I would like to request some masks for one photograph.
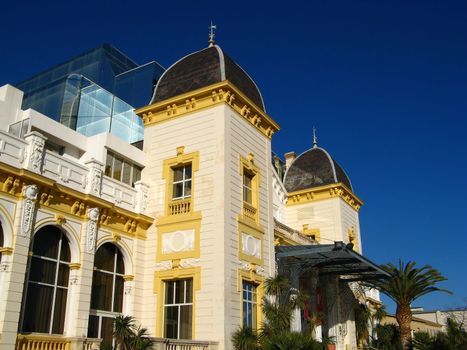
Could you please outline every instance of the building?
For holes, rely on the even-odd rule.
[[[157,338],[160,345],[173,350],[184,343],[184,349],[232,349],[230,337],[240,324],[259,328],[263,320],[261,309],[264,280],[278,271],[288,275],[293,285],[311,295],[310,310],[296,310],[292,327],[297,332],[307,328],[307,312],[320,312],[323,316],[315,336],[328,335],[335,338],[337,349],[356,349],[353,302],[366,296],[357,281],[383,276],[384,272],[363,256],[358,213],[362,203],[353,190],[349,177],[329,153],[315,142],[311,148],[298,156],[288,152],[284,164],[272,153],[271,140],[280,127],[267,113],[260,91],[251,77],[218,46],[211,42],[209,47],[186,56],[167,69],[158,79],[149,103],[135,112],[144,123],[144,144],[141,150],[109,132],[88,135],[75,131],[66,116],[57,121],[31,109],[24,109],[24,93],[8,84],[0,90],[0,156],[0,220],[1,224],[0,313],[0,349],[45,349],[53,346],[59,349],[92,349],[101,342],[111,343],[112,319],[120,314],[132,315]]]
[[[446,332],[447,319],[450,318],[460,325],[467,333],[467,310],[464,308],[456,308],[448,310],[425,310],[422,308],[417,308],[413,310],[413,315],[421,319],[433,322],[442,325],[442,330]]]
[[[437,333],[443,331],[443,324],[433,321],[428,320],[414,315],[412,319],[411,326],[412,337],[415,332],[423,332],[428,333],[431,337],[436,336]],[[397,320],[395,315],[391,314],[387,314],[381,321],[381,324],[385,325],[389,324],[398,326]]]

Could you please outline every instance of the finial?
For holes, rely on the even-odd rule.
[[[316,133],[316,129],[317,128],[313,127],[313,148],[319,147],[318,146],[318,141]]]
[[[209,37],[209,41],[208,42],[210,47],[214,46],[214,40],[215,34],[214,32],[217,28],[217,26],[213,24],[212,20],[211,22],[211,24],[208,28],[210,29]]]

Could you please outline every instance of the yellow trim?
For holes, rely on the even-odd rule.
[[[138,109],[134,112],[141,117],[142,117],[145,127],[155,124],[178,118],[195,112],[221,104],[225,104],[229,106],[246,120],[261,133],[269,138],[280,129],[279,125],[268,115],[257,106],[233,84],[226,79],[225,81],[205,87],[150,105]]]
[[[67,350],[71,350],[71,339],[63,336],[46,335],[34,334],[18,334],[16,344],[16,350],[29,349],[42,349]]]
[[[246,271],[239,268],[238,270],[237,285],[237,291],[239,292],[240,302],[240,317],[241,323],[243,320],[243,314],[242,316],[243,308],[242,282],[246,281],[256,285],[256,295],[257,299],[256,308],[257,308],[256,312],[257,316],[256,321],[256,330],[259,330],[262,326],[263,319],[262,310],[262,305],[264,293],[264,277],[257,274],[254,266],[250,271]]]
[[[178,146],[176,150],[177,155],[172,158],[164,160],[163,167],[162,177],[166,182],[165,216],[169,216],[171,214],[170,207],[172,204],[182,202],[188,202],[188,210],[184,213],[190,213],[194,211],[193,207],[194,207],[195,179],[195,174],[199,169],[199,151],[191,152],[193,153],[184,154],[184,146]],[[172,200],[173,190],[173,169],[176,167],[186,166],[190,164],[192,168],[191,191],[191,196],[188,198],[180,200]]]
[[[200,235],[201,221],[202,217],[200,212],[195,212],[191,215],[182,215],[166,217],[160,220],[157,224],[157,245],[156,262],[160,262],[165,260],[189,258],[200,258]],[[177,231],[185,230],[194,229],[194,250],[185,251],[163,254],[162,251],[162,242],[164,234],[166,234]]]
[[[11,255],[13,252],[13,248],[11,247],[0,247],[0,253],[6,255]]]
[[[244,260],[254,264],[263,265],[264,259],[264,229],[261,227],[256,225],[252,225],[251,221],[248,220],[246,221],[239,217],[238,220],[238,255],[240,260]],[[261,248],[261,258],[259,259],[253,256],[244,253],[242,248],[243,242],[243,237],[242,233],[245,233],[256,238],[260,240]]]
[[[69,263],[68,265],[70,270],[77,270],[81,268],[81,264],[79,263]]]
[[[163,315],[164,299],[163,301],[164,282],[180,279],[184,279],[193,278],[193,295],[192,318],[192,339],[195,339],[195,329],[196,299],[196,293],[194,292],[201,290],[201,271],[200,267],[193,267],[191,268],[180,268],[169,270],[155,272],[154,279],[154,292],[157,296],[156,332],[156,337],[163,337]]]
[[[22,197],[21,191],[16,190],[15,194],[11,194],[12,186],[4,183],[12,176],[16,179],[20,179],[22,183],[36,183],[40,189],[37,199],[37,204],[39,208],[51,210],[56,214],[57,224],[66,223],[67,216],[77,217],[81,220],[86,220],[86,208],[98,207],[100,211],[100,221],[99,225],[123,235],[135,238],[145,239],[148,227],[153,223],[154,219],[143,214],[139,214],[116,206],[114,204],[97,197],[68,188],[42,176],[28,171],[24,169],[17,169],[2,163],[0,166],[0,180],[3,184],[0,188],[2,193],[10,197],[17,199]]]
[[[358,244],[357,237],[355,233],[355,229],[354,226],[352,226],[348,228],[348,236],[349,244],[350,242],[353,246],[353,250],[355,251],[358,251]]]
[[[350,205],[354,210],[358,212],[363,203],[351,190],[342,183],[335,184],[317,187],[310,189],[292,192],[288,194],[287,206],[292,206],[307,203],[315,202],[332,198],[340,198]]]
[[[312,238],[313,240],[320,241],[320,229],[318,228],[311,228],[307,227],[310,225],[306,224],[303,224],[303,234]]]
[[[134,275],[124,275],[123,278],[124,281],[133,281],[134,279]]]
[[[241,187],[242,212],[241,214],[244,220],[251,220],[258,224],[259,224],[260,213],[259,206],[259,191],[261,176],[260,170],[254,163],[254,155],[251,153],[249,153],[247,158],[240,156],[239,171],[241,177],[242,189]],[[243,189],[244,181],[243,177],[246,171],[252,176],[252,201],[251,205],[243,201]]]

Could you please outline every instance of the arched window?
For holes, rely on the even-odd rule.
[[[99,338],[103,338],[103,343],[112,344],[112,320],[122,312],[124,288],[124,265],[123,256],[119,249],[112,243],[106,243],[99,248],[96,252],[95,257],[91,299],[91,306],[88,329],[88,337]]]
[[[22,316],[21,332],[35,332],[53,334],[63,334],[66,308],[69,273],[70,251],[69,242],[65,235],[59,228],[52,226],[47,226],[42,228],[35,234],[27,278]]]

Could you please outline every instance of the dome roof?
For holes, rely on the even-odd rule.
[[[255,83],[247,73],[227,55],[223,51],[219,46],[214,45],[207,48],[188,55],[179,60],[166,70],[159,80],[155,88],[150,104],[162,101],[178,95],[182,94],[226,80],[228,80],[242,92],[255,104],[262,110],[265,111],[263,100],[260,92]]]
[[[341,182],[351,190],[353,191],[350,180],[344,171],[334,159],[332,159],[328,152],[322,148],[316,146],[298,156],[293,162],[287,170],[284,179],[284,185],[287,191],[291,192],[303,190],[325,185],[333,184]]]

